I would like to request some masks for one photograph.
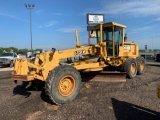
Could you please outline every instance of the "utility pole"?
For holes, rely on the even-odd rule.
[[[24,4],[25,7],[29,10],[30,20],[30,32],[31,46],[31,56],[33,56],[32,42],[32,16],[31,11],[35,6],[35,4]]]

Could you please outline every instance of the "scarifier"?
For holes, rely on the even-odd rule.
[[[53,49],[53,51],[45,52],[40,54],[36,56],[34,63],[28,62],[27,59],[16,59],[14,70],[12,74],[12,80],[18,81],[22,81],[26,83],[37,81],[45,82],[45,89],[46,93],[53,102],[58,105],[64,104],[74,99],[80,91],[82,79],[82,74],[88,74],[89,77],[96,77],[97,81],[126,81],[126,76],[131,79],[135,77],[138,73],[140,75],[144,73],[145,66],[145,62],[143,58],[139,57],[139,49],[137,44],[133,42],[129,42],[125,41],[125,31],[126,26],[113,22],[109,22],[107,23],[100,24],[90,27],[91,31],[96,31],[96,37],[97,43],[92,45],[84,46],[80,45],[78,39],[78,32],[76,29],[76,48],[72,49],[62,50],[57,50]],[[60,61],[72,57],[81,59],[75,61],[63,63]],[[99,77],[95,76],[97,73]]]

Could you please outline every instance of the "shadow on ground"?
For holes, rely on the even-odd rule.
[[[94,78],[98,73],[99,75],[99,72],[89,72],[85,73],[81,73],[82,82],[88,82]]]
[[[146,108],[139,106],[129,103],[122,101],[116,100],[118,99],[111,98],[112,103],[115,115],[117,119],[118,120],[160,120],[160,113]]]
[[[23,84],[21,85],[17,85],[13,90],[13,95],[22,95],[28,97],[32,94],[31,93],[30,91],[29,93]]]
[[[30,87],[26,89],[26,85],[22,84],[23,85],[17,85],[13,90],[13,95],[21,95],[27,97],[29,97],[31,95],[31,91],[41,91],[41,92],[40,96],[43,101],[48,103],[49,104],[55,105],[54,104],[49,98],[46,94],[44,89],[41,88],[41,89],[34,88],[36,87],[33,85]]]

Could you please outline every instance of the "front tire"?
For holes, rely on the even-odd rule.
[[[46,81],[45,86],[45,90],[47,95],[48,95],[52,102],[53,102],[58,105],[64,104],[71,101],[76,97],[80,90],[81,86],[81,77],[79,71],[77,71],[74,67],[66,65],[61,65],[57,67],[50,72]]]
[[[124,66],[124,70],[127,74],[127,77],[130,79],[134,78],[136,76],[137,72],[137,64],[136,59],[132,58],[127,58]]]

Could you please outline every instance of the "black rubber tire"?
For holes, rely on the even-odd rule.
[[[132,58],[127,58],[125,63],[124,66],[124,70],[127,74],[127,78],[131,79],[135,77],[136,77],[137,71],[137,63],[136,59]],[[131,71],[131,65],[134,64],[135,64],[135,69],[136,69],[133,75]]]
[[[138,57],[136,58],[137,60],[137,75],[142,75],[144,73],[145,69],[145,59],[142,57]],[[140,66],[143,62],[144,64],[144,68],[142,70]]]
[[[11,64],[10,62],[9,67],[13,67],[14,65],[13,61],[11,61]]]
[[[46,81],[45,86],[45,91],[46,93],[49,97],[52,102],[58,105],[64,104],[73,100],[77,95],[80,91],[81,85],[81,76],[79,72],[80,71],[77,71],[74,67],[66,65],[61,65],[57,67],[50,72]],[[69,75],[73,77],[75,81],[75,87],[73,91],[70,95],[66,96],[63,96],[59,91],[58,86],[61,79],[62,78],[67,75]]]

